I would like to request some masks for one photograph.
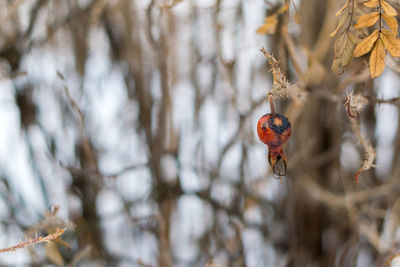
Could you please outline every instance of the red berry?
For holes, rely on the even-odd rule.
[[[289,138],[291,134],[291,125],[288,119],[282,115],[273,113],[262,115],[257,124],[257,131],[259,139],[268,146],[269,150],[268,158],[269,162],[272,167],[275,174],[282,176],[286,175],[286,158],[283,152],[282,146],[286,143]]]

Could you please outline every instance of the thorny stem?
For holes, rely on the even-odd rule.
[[[63,234],[66,229],[67,228],[58,228],[55,233],[42,237],[37,237],[33,239],[28,239],[25,241],[13,246],[5,248],[0,249],[0,253],[15,251],[17,249],[23,248],[28,246],[32,246],[39,243],[45,243],[43,242],[49,243],[54,240],[56,239]]]

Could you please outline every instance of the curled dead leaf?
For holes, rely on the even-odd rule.
[[[349,23],[350,17],[348,13],[344,14],[340,17],[340,18],[337,26],[334,32],[331,33],[330,36],[331,37],[335,36],[338,32],[343,32],[344,25],[348,25]]]
[[[255,31],[259,34],[274,34],[276,30],[276,27],[278,22],[276,14],[265,18],[265,23]]]
[[[289,9],[289,5],[288,4],[284,4],[284,6],[283,6],[279,9],[278,10],[275,14],[280,14],[287,11]]]
[[[353,28],[355,27],[350,27],[348,33],[349,37],[355,45],[359,44],[367,35],[368,37],[368,30],[367,32],[366,28],[358,29]]]
[[[276,30],[276,27],[278,23],[278,15],[285,12],[289,9],[289,5],[287,4],[286,4],[280,8],[273,14],[265,18],[265,23],[256,30],[257,33],[260,34],[274,34]]]
[[[339,36],[336,40],[334,46],[334,50],[335,58],[338,58],[343,57],[346,51],[346,48],[350,47],[354,47],[354,44],[349,37],[350,36],[346,33],[344,33],[340,35]],[[351,53],[350,55],[345,55],[351,57]]]
[[[345,4],[336,12],[336,16],[339,16],[349,5],[350,0],[347,0]]]
[[[336,58],[338,59],[334,59],[331,66],[331,70],[336,74],[339,75],[343,74],[344,70],[343,69],[346,64],[344,64],[343,59],[344,58]]]
[[[344,32],[337,38],[335,42],[334,49],[335,57],[332,63],[331,68],[333,72],[339,75],[343,73],[343,68],[351,61],[352,57],[352,53],[355,45],[351,38],[350,37],[349,32]]]

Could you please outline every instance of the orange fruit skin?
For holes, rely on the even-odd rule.
[[[285,144],[291,135],[291,124],[287,118],[279,114],[270,114],[270,113],[262,116],[259,120],[257,124],[257,131],[259,139],[269,147],[269,148],[274,150],[277,149]]]
[[[273,114],[269,113],[264,115],[258,120],[257,127],[257,133],[260,140],[261,141],[268,146],[269,151],[268,154],[268,160],[272,168],[274,173],[280,176],[286,176],[286,157],[283,152],[282,146],[286,143],[291,135],[291,124],[287,118],[279,114]],[[284,165],[278,163],[282,160]]]

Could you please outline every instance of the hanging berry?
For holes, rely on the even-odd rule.
[[[259,139],[268,146],[269,151],[268,154],[268,161],[271,166],[274,173],[279,176],[285,176],[287,170],[286,157],[284,154],[282,147],[287,141],[291,134],[291,125],[288,118],[276,113],[271,109],[273,113],[266,114],[261,117],[258,121],[257,126],[257,131]]]

